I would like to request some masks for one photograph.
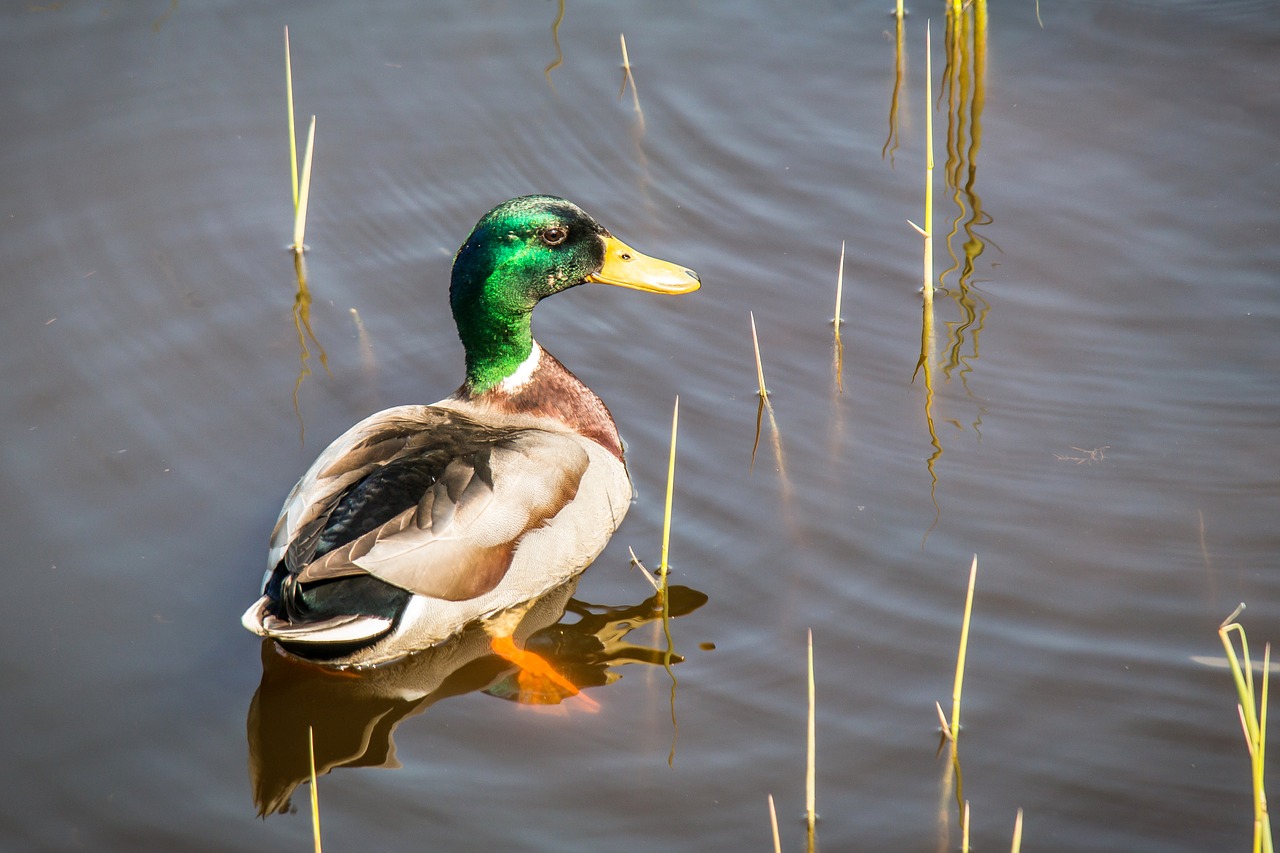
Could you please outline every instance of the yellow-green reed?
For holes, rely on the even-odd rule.
[[[752,451],[752,467],[756,457],[764,414],[768,413],[771,430],[771,440],[775,453],[776,461],[784,490],[783,501],[788,504],[790,493],[790,484],[786,473],[782,450],[780,435],[765,383],[757,331],[753,312],[749,312],[758,385],[759,404],[757,414],[755,440]]]
[[[671,689],[669,698],[673,735],[667,764],[673,767],[678,731],[675,706],[677,682],[672,665],[675,658],[674,645],[670,624],[670,598],[668,594],[669,556],[669,544],[672,515],[679,407],[679,398],[677,394],[673,409],[666,495],[665,499],[658,595],[661,601],[662,616],[661,623],[666,645],[663,655],[663,666],[671,680]]]
[[[775,853],[781,853],[781,845],[776,810],[772,793],[767,796],[772,833],[773,845]]]
[[[620,42],[623,64],[623,81],[619,96],[620,98],[625,92],[627,82],[630,81],[632,85],[633,93],[637,99],[637,107],[638,105],[638,93],[636,93],[634,79],[632,75],[630,62],[625,39],[625,34],[620,33]]]
[[[811,627],[808,631],[807,653],[808,667],[808,707],[807,732],[806,793],[806,816],[808,847],[809,853],[815,850],[816,842],[815,832],[816,828],[816,699],[813,648],[813,633]]]
[[[977,569],[977,557],[975,553],[972,561],[969,579],[956,667],[953,685],[953,702],[949,726],[950,738],[953,743],[957,742],[960,728],[960,715],[961,699],[969,633]]]
[[[842,240],[841,250],[838,268],[836,293],[834,314],[832,322],[836,329],[836,335],[839,336],[839,327],[843,322],[841,314],[842,301],[843,279],[846,250],[846,241]]]
[[[843,378],[842,374],[843,356],[843,348],[840,331],[840,327],[843,321],[841,315],[844,267],[845,259],[846,243],[842,240],[841,250],[838,268],[834,316],[832,320],[833,326],[833,349],[832,364],[836,390],[838,394],[843,394]]]
[[[1220,626],[1218,632],[1226,653],[1239,698],[1238,709],[1250,759],[1254,798],[1254,830],[1252,850],[1256,853],[1272,853],[1273,847],[1265,790],[1266,729],[1267,725],[1270,660],[1270,643],[1264,647],[1261,691],[1256,693],[1253,675],[1253,663],[1250,656],[1245,629],[1235,620],[1244,608],[1243,602]],[[1239,635],[1240,651],[1237,655],[1232,633]]]
[[[763,399],[767,399],[768,395],[763,375],[762,362],[755,321],[753,312],[749,312],[758,383],[758,390],[759,396]]]
[[[926,126],[927,148],[924,225],[924,236],[923,289],[925,305],[931,306],[933,299],[933,185],[934,159],[932,86],[931,43],[930,30],[927,23],[926,38]]]
[[[926,37],[926,152],[924,227],[921,227],[908,219],[908,223],[923,237],[923,297],[926,308],[931,308],[933,303],[933,183],[934,161],[932,85],[931,42],[930,29],[927,24]]]
[[[953,698],[951,718],[947,719],[939,702],[935,704],[940,721],[943,738],[939,746],[940,753],[943,745],[949,743],[949,765],[942,770],[942,799],[939,806],[939,825],[945,839],[948,820],[946,803],[953,781],[955,801],[960,814],[962,832],[967,832],[968,827],[958,746],[958,740],[960,728],[960,707],[974,592],[976,582],[977,560],[976,554],[972,561],[953,686]]]
[[[1014,830],[1011,847],[1011,853],[1020,853],[1022,837],[1023,821],[1023,810],[1019,808],[1016,815]]]
[[[663,530],[659,574],[662,590],[665,594],[669,567],[668,558],[674,488],[674,483],[679,407],[679,399],[677,395],[673,410],[666,493],[665,498]]]
[[[315,853],[322,853],[320,820],[315,762],[313,729],[309,725],[308,732],[310,787],[310,794],[312,814],[313,841]]]
[[[294,252],[300,254],[305,251],[304,239],[306,214],[309,196],[315,129],[315,115],[312,116],[301,175],[298,168],[290,43],[287,25],[284,29],[286,55],[286,91],[292,197],[294,209],[294,222],[293,241],[290,247]]]
[[[292,198],[295,214],[297,209],[299,193],[296,140],[296,130],[295,125],[290,43],[288,25],[284,29],[284,34],[286,53],[286,84],[287,118],[289,142],[292,189]]]
[[[311,119],[304,156],[303,168],[295,216],[292,249],[297,253],[302,254],[306,249],[304,241],[312,169],[316,119],[314,114]]]

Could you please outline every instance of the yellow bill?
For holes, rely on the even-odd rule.
[[[606,248],[604,263],[599,271],[587,277],[586,281],[630,288],[644,291],[667,294],[681,294],[696,291],[700,286],[700,278],[693,270],[662,260],[645,255],[633,249],[615,237],[610,236],[605,239]]]

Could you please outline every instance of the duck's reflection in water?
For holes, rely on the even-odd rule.
[[[313,730],[316,773],[321,776],[336,767],[398,767],[392,735],[399,722],[446,698],[476,691],[518,702],[554,704],[566,697],[556,687],[541,682],[533,689],[511,663],[493,653],[488,634],[477,624],[438,646],[372,669],[344,670],[321,667],[282,653],[270,640],[262,643],[263,676],[248,711],[249,770],[254,799],[260,815],[288,811],[293,790],[309,777],[308,726]],[[635,628],[661,618],[663,605],[656,595],[631,607],[592,605],[572,598],[577,579],[547,594],[532,606],[515,632],[517,642],[542,656],[580,689],[602,686],[620,677],[611,668],[628,663],[662,665],[683,660],[658,649],[628,644],[625,636]],[[671,618],[685,615],[704,605],[708,596],[687,587],[671,586],[668,591]],[[559,621],[568,614],[577,621]]]

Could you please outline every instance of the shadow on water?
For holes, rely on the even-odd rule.
[[[514,665],[493,653],[483,626],[476,623],[447,642],[385,665],[358,671],[326,668],[284,654],[270,641],[262,642],[262,677],[247,714],[250,780],[259,815],[290,811],[293,791],[309,777],[308,726],[314,731],[316,771],[320,776],[338,767],[398,767],[393,739],[394,730],[405,718],[421,713],[443,699],[475,692],[526,704],[560,704],[564,695],[522,691]],[[663,667],[684,661],[680,655],[627,642],[628,633],[651,622],[690,614],[709,600],[702,592],[683,586],[669,586],[665,605],[659,594],[633,605],[594,605],[573,598],[576,578],[540,599],[527,614],[514,635],[527,649],[540,655],[581,689],[614,683],[620,676],[614,668],[631,662]],[[577,621],[563,622],[566,613]]]

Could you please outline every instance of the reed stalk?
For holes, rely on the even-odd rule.
[[[781,853],[781,846],[779,830],[775,804],[772,794],[768,794],[768,803],[772,834],[774,853]]]
[[[671,719],[673,730],[672,740],[668,758],[668,765],[673,766],[679,731],[676,713],[676,692],[678,683],[672,666],[675,658],[674,643],[671,631],[670,597],[668,593],[669,559],[668,560],[674,486],[679,407],[678,394],[675,399],[673,410],[664,515],[658,595],[661,602],[661,625],[666,644],[663,654],[663,666],[671,681],[669,698]]]
[[[949,725],[950,737],[953,743],[957,742],[960,728],[960,715],[961,699],[969,633],[977,569],[977,557],[975,553],[971,566],[956,667],[953,685],[953,700],[951,716]]]
[[[294,212],[293,242],[289,247],[298,255],[305,251],[304,237],[311,176],[315,129],[315,115],[312,116],[301,174],[298,167],[290,42],[287,25],[284,29],[286,56],[286,91],[292,197]]]
[[[767,399],[769,395],[765,383],[762,366],[762,362],[755,320],[753,312],[749,312],[752,334],[754,352],[758,383],[758,390],[759,396],[763,399]]]
[[[1020,853],[1022,837],[1023,821],[1023,810],[1019,808],[1016,815],[1013,835],[1011,847],[1011,853]]]
[[[295,216],[292,248],[294,252],[300,254],[306,251],[304,240],[312,170],[314,144],[316,125],[316,118],[313,114],[311,119],[305,151],[297,205],[295,211]]]
[[[943,737],[939,744],[939,755],[944,745],[949,745],[949,767],[943,768],[941,785],[942,797],[939,807],[939,825],[944,840],[947,836],[948,812],[946,801],[950,794],[953,780],[955,800],[960,816],[962,832],[968,832],[967,805],[963,790],[963,781],[958,748],[958,740],[960,729],[960,707],[974,592],[976,582],[977,558],[975,554],[971,567],[953,687],[953,699],[951,719],[947,720],[940,703],[935,703]]]
[[[931,309],[933,304],[933,185],[934,161],[931,43],[930,29],[927,24],[926,37],[926,149],[924,223],[923,228],[908,219],[908,223],[923,237],[923,261],[922,288],[924,303],[927,309]]]
[[[924,226],[923,290],[925,305],[932,306],[933,300],[933,183],[934,159],[931,46],[931,38],[930,29],[927,23],[926,36],[926,129],[927,147]]]
[[[1226,653],[1239,699],[1238,710],[1250,759],[1254,807],[1254,829],[1252,850],[1256,853],[1273,853],[1273,843],[1265,791],[1266,733],[1268,706],[1270,661],[1270,643],[1265,645],[1262,666],[1262,681],[1260,693],[1255,690],[1252,661],[1244,628],[1235,620],[1244,608],[1243,602],[1220,626],[1218,632]],[[1238,656],[1232,633],[1239,635],[1240,651]]]
[[[807,751],[806,774],[806,816],[808,847],[809,853],[815,850],[816,842],[815,834],[816,828],[816,699],[813,648],[813,633],[810,627],[807,638],[808,684]]]
[[[286,53],[286,81],[287,117],[290,158],[290,167],[292,187],[292,199],[295,215],[298,206],[299,194],[295,120],[291,62],[291,52],[288,25],[284,29],[284,34]]]
[[[836,334],[839,335],[839,327],[843,321],[841,316],[843,281],[846,250],[846,241],[842,240],[841,250],[838,269],[834,316],[832,322],[836,329]]]
[[[313,840],[315,853],[322,853],[320,818],[318,801],[317,778],[316,773],[313,728],[308,726],[309,767],[310,779],[310,794],[312,817]]]
[[[838,268],[834,316],[832,321],[833,325],[833,350],[832,361],[835,384],[837,394],[843,394],[843,346],[840,331],[840,327],[843,321],[841,316],[843,281],[846,244],[842,239],[841,253]]]
[[[679,407],[679,399],[677,395],[673,410],[666,494],[665,499],[661,557],[659,569],[659,576],[662,590],[665,596],[669,566],[668,560],[673,498]]]

